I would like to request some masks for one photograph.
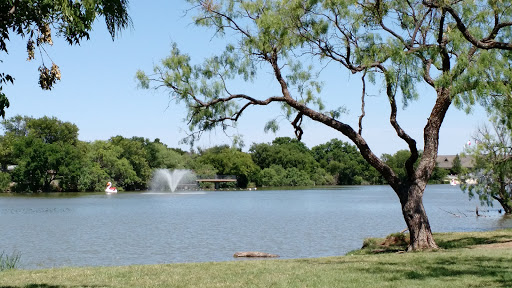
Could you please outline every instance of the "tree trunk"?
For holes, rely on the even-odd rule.
[[[422,201],[423,193],[426,185],[418,185],[414,184],[403,188],[399,195],[402,208],[402,212],[410,233],[410,243],[407,251],[433,249],[439,248],[434,240],[426,213]]]
[[[504,210],[505,214],[512,214],[512,206],[510,205],[510,201],[508,201],[502,198],[498,197],[493,197],[494,199],[498,201]]]

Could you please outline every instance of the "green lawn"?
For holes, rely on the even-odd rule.
[[[371,253],[368,248],[365,255],[354,255],[324,258],[285,260],[238,261],[214,263],[202,263],[108,267],[65,268],[42,270],[13,270],[0,272],[0,287],[56,288],[61,287],[512,287],[512,229],[488,232],[435,234],[437,241],[444,249],[428,252],[404,253]],[[493,243],[496,247],[481,247]],[[372,241],[379,244],[382,240]]]

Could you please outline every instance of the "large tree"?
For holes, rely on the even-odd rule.
[[[427,183],[436,165],[440,128],[449,107],[467,108],[479,101],[485,102],[491,94],[496,98],[510,94],[510,36],[512,21],[512,7],[508,1],[438,0],[323,0],[301,1],[190,0],[197,9],[196,23],[213,29],[217,37],[228,33],[231,42],[223,52],[198,64],[192,64],[190,56],[183,54],[174,44],[170,56],[154,69],[155,73],[148,75],[141,71],[136,72],[142,87],[166,88],[188,107],[189,125],[198,133],[220,127],[224,128],[237,119],[249,108],[277,103],[285,109],[299,139],[303,132],[301,125],[304,117],[320,122],[349,138],[357,147],[362,155],[387,181],[399,198],[404,218],[410,232],[410,250],[437,248],[422,201]],[[367,80],[374,82],[381,79],[383,91],[389,100],[389,123],[396,134],[407,144],[410,154],[404,166],[406,177],[402,178],[388,165],[373,153],[363,134],[365,110]],[[320,98],[321,88],[315,73],[302,63],[315,63],[318,69],[329,63],[360,76],[363,84],[361,93],[351,96],[361,100],[361,115],[354,126],[340,117],[341,108],[326,110]],[[418,84],[430,87],[437,95],[423,130],[423,153],[419,153],[417,142],[400,124],[397,117],[400,97],[404,106],[419,96],[417,89]],[[280,95],[266,96],[233,92],[228,84],[234,79],[253,80],[259,68],[269,68],[280,90]]]
[[[39,49],[40,55],[47,55],[44,49],[44,45],[53,45],[52,34],[63,37],[70,45],[80,44],[83,39],[89,39],[94,21],[99,17],[104,17],[107,28],[113,39],[118,31],[127,27],[132,23],[127,12],[128,6],[128,0],[79,0],[75,1],[69,0],[58,1],[50,0],[2,0],[0,4],[0,53],[8,53],[7,42],[13,34],[25,38],[27,42],[27,61],[35,59],[35,50]],[[51,66],[47,67],[42,58],[41,60],[39,84],[42,89],[50,90],[61,77],[59,67],[52,61]],[[13,83],[15,79],[4,71],[0,71],[0,115],[5,118],[5,109],[9,107],[8,97],[2,91],[2,86],[9,82]]]

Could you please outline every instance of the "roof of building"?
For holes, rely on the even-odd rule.
[[[457,155],[438,155],[436,161],[438,165],[438,167],[447,169],[451,169],[453,166],[453,161]],[[472,158],[468,156],[459,156],[461,162],[461,166],[465,168],[470,168],[474,167],[474,163]]]

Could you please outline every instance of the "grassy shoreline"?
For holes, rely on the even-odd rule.
[[[374,253],[384,250],[379,245],[384,239],[366,241],[374,244],[345,256],[305,259],[267,260],[151,265],[122,266],[118,267],[85,267],[36,270],[12,270],[0,272],[0,288],[23,287],[31,288],[84,287],[510,287],[512,283],[512,229],[483,232],[451,233],[435,233],[436,242],[443,248],[437,251],[408,253]],[[401,249],[395,245],[392,251]]]

